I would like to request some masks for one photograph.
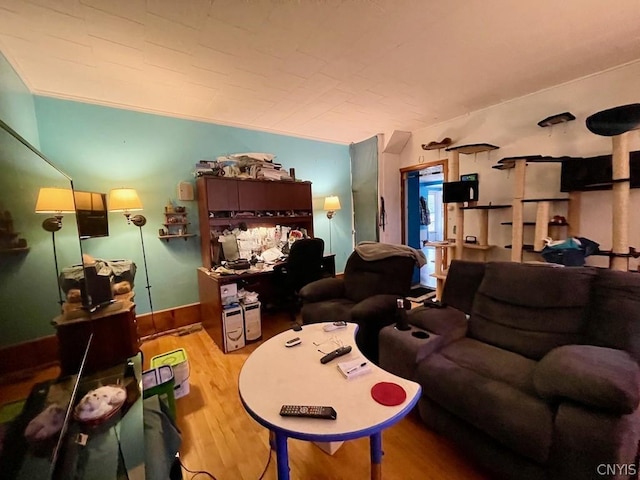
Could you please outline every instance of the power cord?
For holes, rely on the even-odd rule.
[[[187,472],[192,474],[191,480],[195,479],[199,475],[205,475],[210,478],[214,480],[218,480],[214,475],[207,471],[202,470],[198,470],[194,471],[187,468],[182,462],[181,458],[177,458],[181,468]],[[271,461],[272,455],[272,451],[273,450],[269,449],[269,455],[265,467],[260,476],[258,480],[262,480],[267,471]]]

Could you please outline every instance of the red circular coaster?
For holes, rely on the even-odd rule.
[[[388,382],[380,382],[371,387],[371,394],[372,398],[382,405],[389,406],[395,406],[404,402],[406,398],[406,392],[400,385]]]

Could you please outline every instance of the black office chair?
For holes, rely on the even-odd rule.
[[[324,241],[320,237],[296,240],[291,246],[288,257],[286,262],[276,266],[274,270],[278,277],[280,304],[286,307],[294,322],[301,305],[301,301],[298,295],[301,288],[310,283],[329,275],[323,270]]]

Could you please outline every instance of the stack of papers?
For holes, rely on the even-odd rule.
[[[358,358],[359,359],[338,363],[337,368],[344,377],[348,379],[354,378],[365,374],[371,371],[370,365],[366,359],[362,357]]]

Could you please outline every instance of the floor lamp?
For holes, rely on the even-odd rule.
[[[147,221],[143,215],[138,214],[132,216],[130,212],[142,210],[142,204],[135,189],[127,188],[112,189],[109,193],[108,208],[109,212],[116,212],[123,213],[126,218],[128,224],[132,224],[139,227],[141,245],[142,251],[149,305],[150,306],[151,320],[154,331],[150,338],[154,338],[158,334],[155,322],[151,291],[151,287],[149,280],[148,270],[144,240],[142,230]]]
[[[326,212],[327,217],[329,221],[329,233],[330,253],[332,253],[332,219],[335,215],[336,211],[341,209],[339,198],[336,196],[329,196],[325,197],[324,204],[324,209]]]
[[[56,284],[59,300],[58,302],[60,306],[64,303],[59,283],[59,272],[55,239],[55,232],[59,231],[62,227],[62,222],[63,214],[68,213],[75,213],[75,207],[72,189],[42,187],[39,191],[35,209],[35,213],[48,214],[53,214],[53,217],[46,218],[42,224],[44,230],[51,232],[56,276]]]

